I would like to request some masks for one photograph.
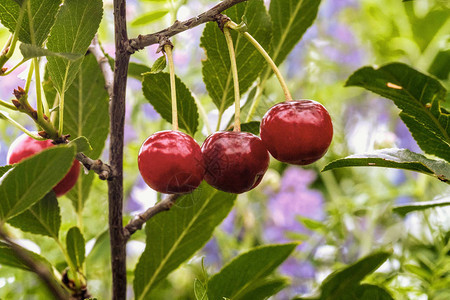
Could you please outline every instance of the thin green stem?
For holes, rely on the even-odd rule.
[[[0,76],[6,76],[13,72],[16,69],[24,63],[27,60],[23,59],[21,61],[12,68],[10,69],[6,72],[2,74],[0,74]]]
[[[13,110],[17,110],[17,108],[12,104],[2,100],[0,100],[0,106],[2,106],[9,109]]]
[[[235,110],[234,129],[232,130],[239,132],[240,130],[240,99],[239,84],[237,67],[236,60],[235,51],[231,34],[229,28],[225,26],[223,29],[224,34],[226,39],[229,52],[231,67],[233,78],[234,90],[235,106]]]
[[[59,239],[55,238],[54,239],[63,255],[69,267],[72,271],[74,276],[74,280],[76,287],[81,287],[81,283],[79,277],[79,273],[76,267],[73,263],[68,254],[66,250]]]
[[[164,45],[164,50],[167,55],[169,65],[170,81],[171,92],[172,108],[172,130],[176,131],[178,128],[177,104],[176,91],[175,75],[172,49],[173,46],[170,44],[165,44],[167,45]]]
[[[31,61],[31,62],[27,76],[27,80],[26,81],[24,90],[28,96],[29,89],[31,84],[33,72],[34,70],[34,61]]]
[[[35,75],[35,79],[36,97],[37,115],[38,121],[43,121],[44,119],[43,115],[44,113],[43,109],[44,105],[42,99],[40,76],[39,63],[37,58],[34,58],[33,60]],[[45,103],[46,111],[48,111],[48,105],[46,104]]]
[[[14,119],[10,117],[8,113],[3,111],[0,111],[0,119],[5,119],[12,124],[12,125],[20,130],[29,136],[37,140],[45,140],[45,139],[37,135],[36,135],[28,130],[23,126],[19,123],[14,120]]]

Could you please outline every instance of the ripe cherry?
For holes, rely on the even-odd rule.
[[[260,128],[261,138],[264,144],[273,157],[280,161],[292,164],[301,165],[306,165],[314,162],[322,157],[327,151],[332,139],[333,133],[332,121],[328,112],[320,103],[312,100],[297,100],[279,103],[275,105],[267,111],[262,120]]]
[[[206,166],[205,180],[212,186],[223,191],[233,193],[242,193],[250,190],[256,187],[261,181],[269,165],[269,155],[264,145],[258,136],[245,132],[216,132],[208,137],[204,142],[202,146],[202,151]]]
[[[157,132],[146,139],[140,149],[138,157],[138,164],[139,170],[145,182],[153,189],[162,193],[172,194],[187,193],[192,191],[197,188],[203,179],[205,171],[203,159],[200,147],[193,138],[186,134],[179,131],[169,130]]]
[[[47,148],[54,146],[51,140],[36,140],[25,134],[21,134],[12,144],[9,149],[7,156],[7,163],[10,164],[18,163],[24,159],[40,152]],[[54,191],[57,197],[61,196],[67,193],[76,183],[79,176],[80,168],[80,163],[75,159],[69,171],[57,185],[53,187],[53,191]]]

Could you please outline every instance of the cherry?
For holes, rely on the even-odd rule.
[[[296,100],[279,103],[270,108],[263,117],[260,128],[261,139],[273,157],[278,160],[284,162],[297,165],[306,165],[314,162],[322,157],[327,151],[332,139],[333,133],[333,127],[329,113],[320,103],[312,100]]]
[[[153,189],[162,193],[172,194],[187,193],[192,191],[197,188],[203,179],[205,171],[203,159],[200,147],[193,138],[186,134],[179,131],[171,130],[167,130],[154,133],[145,140],[140,149],[138,157],[138,164],[139,170],[145,182]]]
[[[245,132],[232,132],[217,132],[209,136],[202,145],[202,150],[206,168],[205,180],[212,186],[223,191],[233,193],[242,193],[250,190],[256,187],[261,181],[269,165],[269,155],[264,145],[258,136]]]
[[[38,153],[47,148],[54,146],[51,140],[36,140],[25,134],[21,134],[12,144],[9,149],[7,156],[7,163],[10,164],[18,163],[24,159]],[[76,183],[79,176],[80,168],[80,163],[75,159],[69,171],[57,185],[53,187],[53,191],[54,191],[57,197],[61,196],[67,193]]]

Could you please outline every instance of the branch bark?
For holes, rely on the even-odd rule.
[[[212,8],[205,12],[195,17],[189,19],[183,22],[177,21],[171,26],[158,32],[150,34],[144,35],[140,35],[136,38],[130,39],[129,44],[127,51],[131,54],[138,50],[144,49],[146,47],[155,44],[160,43],[161,40],[165,38],[169,38],[179,33],[187,30],[197,26],[204,23],[212,21],[216,21],[217,15],[218,15],[225,10],[239,3],[247,1],[248,0],[224,0]]]
[[[98,36],[96,35],[92,41],[88,49],[93,54],[97,61],[102,72],[103,76],[105,80],[105,88],[107,91],[110,98],[112,97],[113,91],[114,74],[109,63],[108,59],[104,54],[103,50],[101,48],[98,40]]]
[[[124,229],[124,234],[126,239],[128,240],[132,234],[141,229],[144,223],[145,223],[151,218],[157,214],[164,211],[168,211],[174,205],[176,201],[181,195],[179,194],[175,194],[167,197],[163,200],[159,202],[155,205],[146,210],[144,213],[138,215],[127,224]]]
[[[87,170],[91,170],[99,175],[100,180],[112,180],[113,174],[111,167],[107,164],[103,163],[100,159],[94,160],[88,157],[84,154],[84,153],[80,152],[76,154],[76,159],[83,164],[83,165]]]

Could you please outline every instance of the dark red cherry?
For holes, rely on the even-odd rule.
[[[7,157],[7,163],[10,164],[18,163],[24,159],[40,152],[47,148],[54,146],[51,140],[36,140],[25,134],[23,134],[14,141],[9,149]],[[80,169],[80,165],[78,161],[74,160],[72,166],[68,172],[63,179],[52,189],[58,197],[63,195],[67,193],[76,183],[79,176]]]
[[[322,157],[327,151],[332,139],[333,133],[333,125],[328,111],[318,102],[311,100],[297,100],[278,103],[267,111],[262,120],[260,128],[261,139],[268,150],[275,159],[284,162],[297,165],[306,165],[314,162]]]
[[[145,182],[153,189],[159,192],[170,194],[187,193],[192,191],[197,188],[203,179],[205,171],[203,159],[200,147],[193,138],[186,134],[179,131],[168,130],[157,132],[146,139],[140,149],[138,157],[138,168]]]
[[[206,167],[205,180],[212,186],[220,190],[232,193],[242,193],[250,190],[256,187],[261,181],[269,165],[269,155],[264,145],[259,137],[250,133],[244,132],[216,132],[208,137],[201,146]]]

